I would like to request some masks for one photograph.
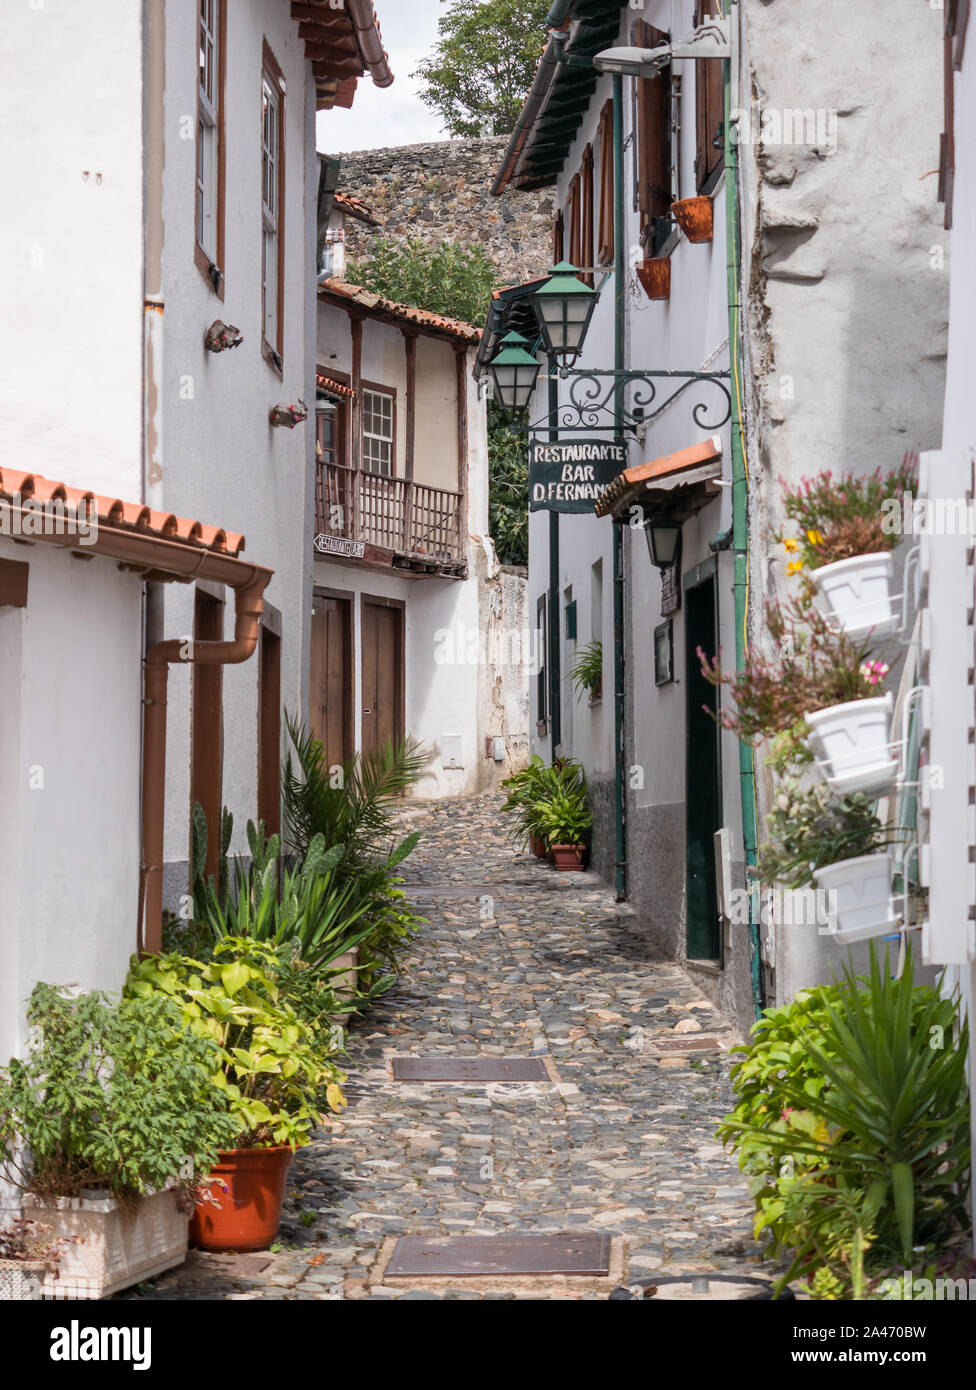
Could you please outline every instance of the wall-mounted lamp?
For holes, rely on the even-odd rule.
[[[662,571],[670,570],[679,560],[682,529],[681,523],[647,518],[644,522],[644,530],[651,562]]]

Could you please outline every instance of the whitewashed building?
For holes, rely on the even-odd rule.
[[[371,753],[406,736],[423,745],[430,759],[415,792],[420,796],[467,795],[496,785],[527,757],[527,692],[523,653],[525,577],[499,564],[488,531],[488,463],[486,407],[471,373],[480,333],[468,324],[398,304],[331,275],[319,281],[316,396],[316,486],[310,539],[314,549],[314,603],[310,640],[310,726],[323,743],[329,766],[341,765],[357,752]],[[332,217],[328,257],[343,244]]]
[[[392,77],[369,0],[346,0],[341,10],[291,6],[284,0],[78,0],[70,6],[22,6],[6,14],[0,121],[9,174],[22,192],[0,228],[4,322],[0,343],[0,829],[0,1057],[19,1046],[22,1004],[36,980],[117,989],[133,950],[158,945],[162,904],[176,908],[187,887],[191,804],[200,800],[214,824],[224,803],[235,813],[237,849],[249,816],[277,822],[282,708],[306,716],[313,559],[306,538],[314,485],[314,431],[274,425],[315,394],[316,111],[351,102],[359,76],[387,86]],[[85,535],[53,517],[91,497],[99,526]],[[35,524],[41,503],[53,516],[47,534]],[[66,115],[52,124],[50,92]]]

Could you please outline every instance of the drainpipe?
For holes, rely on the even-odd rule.
[[[737,146],[732,138],[731,117],[732,60],[724,60],[724,90],[725,184],[730,365],[732,404],[731,437],[732,467],[732,538],[736,668],[742,670],[748,653],[749,571],[748,495],[749,477],[743,442],[742,399],[742,367],[740,345],[740,236],[738,206],[738,171]],[[759,929],[759,891],[755,879],[748,873],[757,863],[757,806],[753,748],[740,740],[738,746],[744,854],[749,889],[749,918],[748,929],[753,1007],[757,1019],[762,1015],[764,996]],[[733,0],[725,0],[723,11],[727,17],[731,14]]]
[[[615,896],[618,901],[625,898],[627,885],[625,782],[624,630],[625,610],[624,571],[624,523],[614,521],[612,526],[613,542],[614,705],[615,791]],[[619,373],[624,369],[625,289],[623,118],[623,85],[621,76],[615,74],[612,79],[614,190],[614,368]],[[619,443],[623,438],[622,423],[623,381],[618,375],[615,387],[615,438]]]
[[[393,84],[394,78],[389,66],[388,57],[383,47],[372,0],[344,0],[354,27],[357,41],[364,63],[377,87],[385,88]]]
[[[560,592],[560,561],[559,548],[560,534],[559,511],[550,510],[549,515],[549,653],[550,750],[552,762],[556,761],[561,743]],[[558,365],[555,356],[548,357],[548,409],[549,437],[551,442],[558,442]]]
[[[158,641],[149,650],[144,665],[143,775],[142,790],[142,868],[140,890],[140,950],[143,955],[159,953],[162,945],[162,867],[164,834],[167,690],[169,664],[179,662],[206,665],[240,664],[250,658],[257,645],[263,608],[263,594],[272,572],[255,568],[235,591],[235,633],[233,641],[195,642],[186,638]]]

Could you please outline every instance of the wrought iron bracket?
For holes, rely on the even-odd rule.
[[[699,386],[717,394],[717,402],[697,395],[690,412],[696,427],[713,433],[731,420],[732,408],[729,371],[632,370],[561,368],[557,378],[569,382],[569,398],[561,400],[555,417],[559,434],[619,430],[633,434],[653,423],[677,400],[690,390]],[[520,428],[523,433],[538,434],[553,428],[548,412],[544,417]]]

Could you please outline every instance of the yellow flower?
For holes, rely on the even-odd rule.
[[[802,560],[794,560],[789,563],[787,567],[787,574],[792,575],[800,572],[804,568]]]
[[[783,541],[784,549],[789,553],[795,553],[798,549],[798,541],[794,538],[785,538]]]
[[[822,544],[823,538],[819,531],[813,530],[808,530],[806,534],[808,540],[811,545],[817,545]]]

